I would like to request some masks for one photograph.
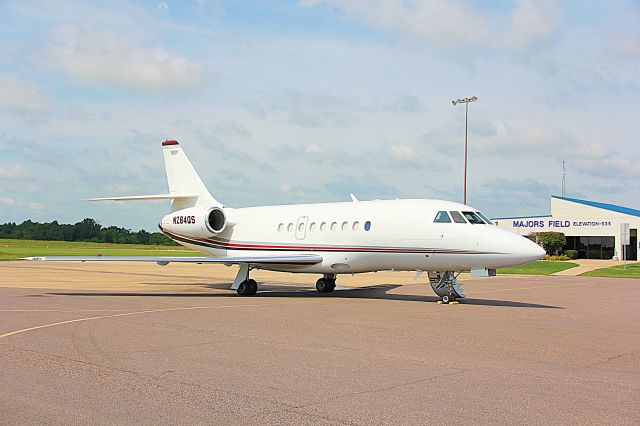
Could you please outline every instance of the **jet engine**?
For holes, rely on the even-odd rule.
[[[161,222],[161,226],[163,230],[180,235],[204,238],[221,233],[230,225],[227,219],[227,216],[224,209],[220,207],[193,207],[176,211],[163,217]]]

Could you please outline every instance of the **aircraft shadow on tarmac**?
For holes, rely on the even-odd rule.
[[[268,285],[260,287],[260,291],[250,299],[269,297],[303,298],[351,298],[381,300],[410,301],[417,302],[427,302],[434,303],[440,299],[435,296],[429,296],[388,293],[401,285],[384,284],[358,288],[337,287],[334,292],[321,294],[309,287],[303,288],[285,288],[276,285],[272,286]],[[238,297],[235,290],[223,293],[175,293],[119,292],[52,292],[47,294],[65,296],[98,296],[121,297],[192,297],[215,298]],[[549,305],[502,300],[480,299],[474,299],[464,298],[461,303],[469,305],[551,309],[565,309],[562,307]],[[211,284],[204,287],[228,290],[230,285]]]

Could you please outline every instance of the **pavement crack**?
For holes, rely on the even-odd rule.
[[[640,353],[640,351],[633,351],[635,352],[628,353],[624,353],[609,357],[606,359],[602,361],[597,362],[589,366],[591,367],[606,364],[610,362],[626,356],[632,356],[637,354]]]
[[[407,386],[424,383],[446,377],[464,374],[468,371],[467,368],[455,371],[436,375],[416,380],[398,383],[393,385],[367,390],[338,394],[324,400],[298,406],[294,407],[295,409],[304,408],[312,406],[326,404],[338,399],[346,398],[354,396],[379,393],[388,391]]]

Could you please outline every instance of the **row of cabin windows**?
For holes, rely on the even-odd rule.
[[[325,231],[329,228],[332,232],[338,230],[338,222],[331,222],[330,224],[327,222],[321,222],[319,225],[315,222],[311,222],[308,229],[312,232],[318,229],[321,231]],[[340,226],[341,231],[346,231],[350,229],[354,231],[360,230],[360,221],[355,221],[351,223],[344,221]],[[364,221],[364,230],[368,232],[371,228],[371,221]],[[289,222],[286,226],[286,232],[292,232],[294,228],[294,224]],[[298,224],[298,232],[302,232],[307,223],[303,222]],[[280,223],[277,228],[279,232],[283,232],[285,229],[285,223]]]
[[[493,224],[489,219],[485,217],[482,213],[478,212],[464,211],[460,212],[456,211],[439,211],[436,215],[434,222],[437,223],[451,223],[453,218],[453,222],[458,223],[485,224]]]

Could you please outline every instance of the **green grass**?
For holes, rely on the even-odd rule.
[[[497,274],[511,274],[534,275],[548,275],[578,266],[578,264],[564,261],[536,261],[531,263],[515,267],[498,269]]]
[[[640,263],[629,263],[625,271],[624,265],[603,268],[594,270],[583,273],[582,276],[606,277],[621,278],[640,278]]]
[[[0,260],[12,260],[24,257],[63,256],[94,256],[98,255],[111,256],[196,256],[201,254],[180,246],[163,246],[145,245],[100,243],[53,241],[0,239]]]

